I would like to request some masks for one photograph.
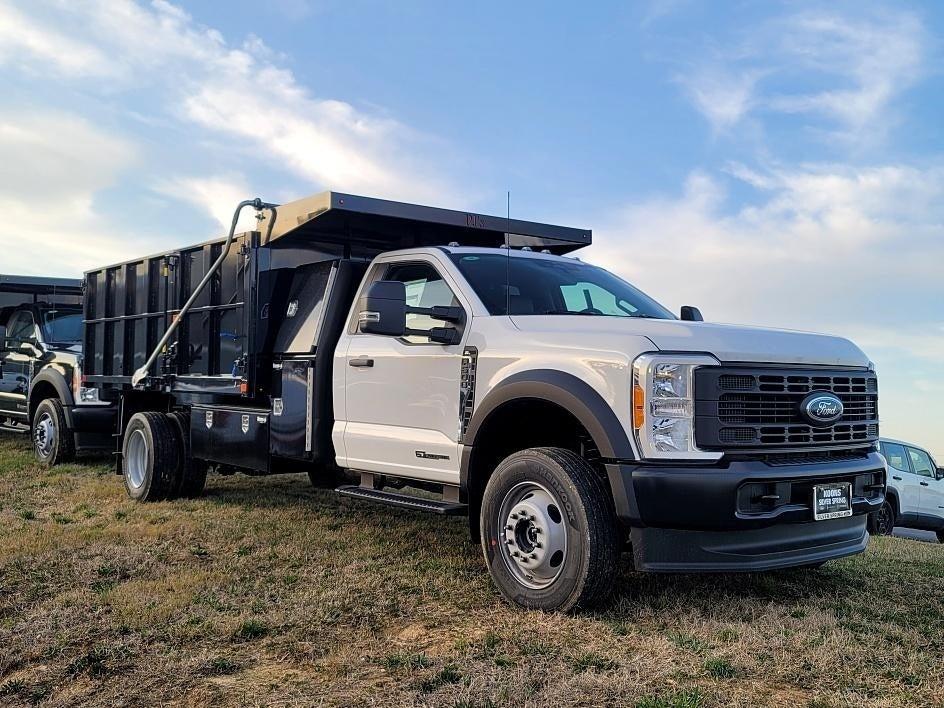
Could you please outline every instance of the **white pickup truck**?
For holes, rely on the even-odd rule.
[[[863,551],[867,543],[866,518],[884,503],[885,465],[878,451],[877,378],[867,357],[852,342],[833,336],[705,323],[695,308],[684,308],[681,319],[619,277],[565,254],[591,241],[586,231],[328,193],[280,207],[246,202],[260,210],[261,231],[113,267],[143,275],[192,268],[164,289],[175,297],[161,301],[141,295],[146,311],[108,313],[108,300],[136,301],[132,294],[104,289],[109,268],[87,274],[86,361],[104,361],[102,370],[86,371],[87,386],[100,386],[100,401],[120,402],[120,468],[130,495],[145,500],[199,492],[208,468],[259,473],[305,470],[321,485],[341,469],[356,472],[361,483],[339,486],[336,491],[359,499],[448,514],[466,514],[501,595],[525,607],[562,610],[599,603],[613,587],[620,555],[629,544],[637,571],[753,571],[812,565]],[[161,332],[144,329],[140,351],[125,350],[124,362],[111,369],[103,326],[124,315],[129,321],[153,319],[156,309],[169,313],[161,365],[144,358]],[[160,294],[164,280],[139,276],[136,287]],[[199,275],[218,281],[201,305]],[[237,301],[244,315],[225,324]],[[239,258],[226,261],[237,242]]]

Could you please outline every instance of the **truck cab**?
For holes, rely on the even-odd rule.
[[[264,474],[305,470],[314,482],[358,500],[429,512],[465,515],[502,596],[521,606],[554,610],[591,606],[607,597],[627,543],[637,570],[650,572],[755,571],[820,564],[866,549],[866,518],[884,503],[885,467],[878,451],[878,380],[867,356],[850,341],[833,336],[704,322],[695,307],[676,314],[607,270],[580,261],[572,252],[591,243],[590,231],[331,193],[276,207],[255,201],[261,230],[87,273],[85,343],[92,360],[87,382],[120,407],[118,467],[131,497],[144,501],[200,493],[208,469]],[[337,484],[343,470],[355,483]]]
[[[110,412],[99,406],[81,386],[81,356],[83,329],[81,298],[81,281],[61,278],[0,275],[0,417],[9,427],[30,429],[39,460],[46,464],[69,461],[76,452],[109,450],[112,422]]]

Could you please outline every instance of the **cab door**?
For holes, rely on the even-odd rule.
[[[882,452],[888,464],[888,471],[889,485],[898,492],[899,510],[899,521],[904,524],[915,522],[919,513],[920,495],[921,486],[919,484],[919,480],[912,470],[908,454],[904,446],[897,443],[881,442]]]
[[[33,357],[23,346],[30,344],[37,345],[39,341],[37,328],[32,313],[28,310],[20,310],[13,315],[8,323],[4,340],[4,345],[0,358],[0,411],[25,418],[27,414],[27,400]]]
[[[944,522],[944,480],[937,479],[937,468],[927,452],[918,448],[908,447],[907,451],[913,468],[919,480],[920,494],[920,502],[919,520],[922,527],[935,529]]]
[[[459,483],[460,375],[463,344],[446,345],[432,342],[422,332],[444,323],[422,315],[407,314],[407,327],[420,333],[400,338],[349,331],[349,343],[344,356],[345,382],[344,390],[345,404],[343,442],[347,467],[359,470],[453,484]],[[426,256],[379,264],[364,282],[394,279],[405,283],[408,305],[420,307],[463,306],[468,323],[470,307],[462,301],[455,285],[444,278],[435,262]]]

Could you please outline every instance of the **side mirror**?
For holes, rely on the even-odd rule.
[[[37,340],[24,340],[20,342],[19,350],[35,357],[43,356],[44,352],[42,345]]]
[[[936,480],[940,480],[944,479],[944,467],[939,467],[936,471]]]
[[[404,336],[406,328],[406,298],[405,283],[397,281],[376,281],[370,285],[366,293],[359,302],[358,324],[360,332],[388,336]]]
[[[700,311],[697,307],[685,305],[681,307],[680,316],[681,320],[686,321],[696,321],[700,322],[703,321],[703,317]]]

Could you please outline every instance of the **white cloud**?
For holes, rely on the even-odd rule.
[[[272,167],[288,171],[316,188],[327,188],[422,201],[457,200],[458,191],[438,168],[445,146],[433,138],[419,134],[387,116],[357,108],[348,102],[312,95],[291,72],[273,63],[278,58],[256,34],[249,34],[238,47],[230,46],[217,30],[198,25],[184,10],[163,0],[154,0],[149,8],[129,0],[88,0],[60,6],[60,24],[82,28],[87,44],[74,43],[77,56],[94,55],[99,61],[82,61],[72,68],[93,82],[101,77],[100,63],[103,58],[114,76],[108,91],[145,87],[158,92],[173,118],[191,126],[199,126]],[[36,19],[19,13],[15,32],[38,35],[58,32]],[[51,40],[47,51],[35,52],[31,59],[40,64],[62,61]],[[11,61],[10,56],[0,55],[0,64]]]
[[[831,117],[854,136],[860,136],[863,130],[872,127],[881,128],[895,96],[912,86],[921,75],[925,40],[923,27],[915,16],[907,12],[889,13],[854,18],[825,13],[802,13],[784,21],[781,49],[787,61],[803,70],[834,77],[839,85],[817,92],[770,96],[768,104],[771,108],[788,112],[815,112]]]
[[[699,67],[692,73],[687,73],[679,78],[694,105],[705,117],[717,132],[734,126],[750,111],[756,106],[755,88],[762,75],[760,71],[732,71],[721,65]]]
[[[879,304],[889,284],[900,283],[900,289],[887,292],[889,303],[916,291],[936,292],[944,303],[944,283],[939,276],[940,263],[944,262],[944,167],[922,169],[896,165],[854,169],[838,165],[807,165],[758,173],[736,165],[732,171],[757,188],[757,200],[732,210],[727,207],[723,181],[700,171],[690,174],[681,198],[655,198],[627,205],[602,229],[592,253],[653,293],[671,293],[674,307],[692,301],[737,320],[795,327],[808,326],[810,312],[825,327],[858,319],[860,325],[872,324],[884,314],[863,309],[863,303]]]
[[[252,191],[243,175],[227,175],[208,177],[178,177],[158,183],[155,188],[158,192],[191,204],[205,211],[217,221],[221,229],[220,234],[227,232],[231,225],[234,211],[238,203],[253,196]],[[243,209],[237,227],[237,232],[251,230],[256,227],[252,210]]]
[[[67,32],[62,32],[43,26],[17,10],[6,2],[0,2],[0,65],[12,65],[32,72],[33,62],[37,62],[65,75],[94,75],[104,77],[114,75],[113,67],[102,52],[94,46],[75,39]]]
[[[0,212],[4,214],[3,272],[76,275],[84,269],[117,260],[116,253],[134,246],[135,239],[119,236],[97,215],[94,198],[98,191],[116,183],[122,173],[134,165],[137,150],[127,140],[104,132],[77,116],[60,112],[0,112],[0,153],[5,157],[0,163]]]
[[[714,46],[725,46],[725,50],[702,51],[678,78],[695,107],[717,131],[732,128],[746,117],[772,113],[803,114],[828,120],[830,125],[825,134],[851,141],[872,141],[881,138],[894,119],[895,98],[913,85],[923,74],[927,37],[918,17],[906,11],[873,11],[842,15],[833,10],[801,11],[773,20],[730,42],[714,38]],[[799,80],[803,86],[823,86],[819,89],[788,90],[784,87]]]

